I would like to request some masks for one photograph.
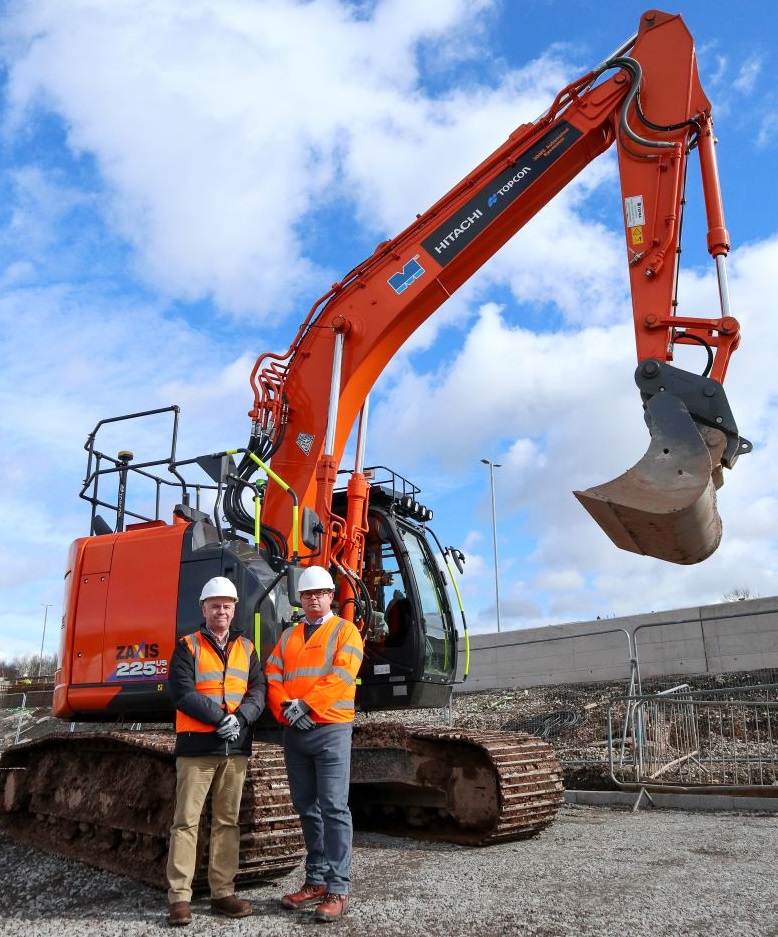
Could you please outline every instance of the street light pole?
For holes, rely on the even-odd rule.
[[[497,633],[501,631],[500,610],[499,587],[498,560],[497,533],[495,491],[494,476],[494,469],[501,467],[501,463],[495,463],[488,459],[483,458],[479,461],[489,466],[490,476],[491,501],[492,515],[493,539],[494,563],[495,594],[496,608],[496,617]]]
[[[52,606],[53,603],[46,604],[42,603],[45,610],[44,617],[43,630],[40,653],[39,658],[38,677],[41,677],[42,665],[42,659],[45,637],[47,620],[48,608]]]

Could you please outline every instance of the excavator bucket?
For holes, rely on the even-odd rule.
[[[636,465],[611,482],[573,493],[618,548],[680,564],[693,564],[704,560],[716,550],[721,539],[722,527],[716,504],[716,488],[721,486],[721,456],[726,444],[726,435],[719,430],[696,424],[680,398],[668,393],[657,393],[646,404],[646,419],[652,436],[648,451]]]

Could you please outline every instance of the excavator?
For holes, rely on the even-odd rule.
[[[699,82],[693,39],[680,16],[652,10],[641,15],[638,31],[597,66],[562,89],[540,119],[518,126],[493,153],[396,237],[385,242],[314,303],[286,352],[261,354],[251,373],[250,433],[246,447],[178,459],[178,406],[101,420],[87,439],[87,473],[81,496],[91,504],[90,533],[72,543],[67,561],[59,665],[55,680],[54,715],[71,723],[115,723],[111,730],[61,733],[14,746],[3,754],[1,823],[19,839],[162,887],[174,788],[172,709],[166,687],[167,664],[178,636],[197,626],[199,587],[213,575],[227,576],[239,590],[236,617],[265,659],[283,629],[299,618],[297,584],[300,570],[311,562],[329,568],[336,579],[339,614],[356,622],[366,642],[356,704],[365,713],[450,706],[458,669],[461,622],[467,659],[467,628],[455,576],[462,571],[462,553],[437,539],[419,488],[393,468],[364,465],[370,390],[408,337],[546,204],[613,144],[617,150],[638,362],[635,378],[650,439],[646,455],[622,476],[574,495],[618,548],[680,564],[703,562],[718,546],[722,529],[715,498],[724,474],[752,445],[740,436],[722,386],[731,355],[740,342],[739,324],[730,312],[725,263],[730,246],[723,214],[710,103]],[[481,845],[534,835],[554,821],[563,798],[561,768],[545,741],[517,733],[460,731],[447,724],[419,731],[368,717],[355,733],[350,801],[358,818],[427,836]],[[258,728],[244,800],[240,882],[278,876],[298,864],[303,849],[272,724]],[[712,318],[682,317],[675,309],[688,158],[697,152],[707,224],[707,246],[717,273],[721,309]],[[148,420],[169,421],[171,445],[160,460],[138,461],[129,449],[110,456],[100,439]],[[700,374],[670,364],[681,345],[700,350]],[[350,439],[355,439],[353,467],[341,468]]]

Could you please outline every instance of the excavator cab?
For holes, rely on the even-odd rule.
[[[458,636],[445,579],[430,543],[425,523],[418,519],[431,513],[413,498],[399,493],[396,473],[386,470],[393,483],[371,485],[362,576],[367,606],[363,633],[365,654],[357,697],[358,707],[363,710],[440,707],[448,703],[456,673]],[[333,509],[342,511],[344,494],[335,492]]]
[[[220,508],[234,476],[234,463],[228,453],[177,460],[178,407],[114,417],[100,422],[87,439],[87,474],[81,497],[91,505],[90,535],[74,541],[68,559],[59,667],[56,679],[54,710],[58,717],[81,721],[123,720],[166,720],[173,714],[166,688],[167,670],[177,637],[196,627],[201,617],[198,598],[202,584],[215,574],[234,580],[240,596],[235,621],[253,640],[264,662],[283,630],[300,619],[294,584],[300,561],[316,562],[321,545],[321,524],[315,512],[303,507],[300,524],[304,555],[290,555],[271,549],[276,540],[271,536],[260,544],[224,522]],[[457,665],[457,631],[443,573],[432,549],[425,525],[433,513],[418,502],[419,489],[397,473],[385,468],[372,469],[364,560],[357,605],[334,610],[357,621],[365,636],[365,654],[357,702],[362,710],[437,707],[448,703]],[[170,451],[161,459],[137,462],[127,449],[114,458],[96,447],[96,438],[108,426],[118,426],[120,434],[137,433],[135,420],[172,419]],[[333,511],[346,511],[346,489],[334,492]],[[162,520],[168,508],[171,501],[172,522]]]

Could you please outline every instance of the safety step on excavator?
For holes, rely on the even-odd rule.
[[[173,793],[172,731],[147,728],[173,719],[165,678],[175,641],[201,620],[197,600],[202,583],[214,575],[230,577],[240,594],[235,621],[252,637],[263,661],[286,626],[298,620],[297,574],[310,562],[330,568],[337,582],[338,611],[361,629],[366,649],[358,690],[351,801],[363,822],[461,842],[485,844],[534,835],[553,822],[562,801],[562,771],[547,742],[517,733],[462,731],[447,725],[420,731],[370,718],[367,713],[450,707],[458,666],[461,622],[467,659],[467,629],[455,576],[462,571],[462,553],[438,541],[419,488],[392,468],[365,465],[369,391],[393,355],[423,322],[552,198],[613,144],[617,149],[638,364],[635,377],[651,442],[646,455],[620,478],[575,494],[618,548],[680,564],[700,563],[716,549],[722,536],[715,491],[750,443],[739,435],[722,386],[730,358],[740,341],[740,328],[729,307],[725,263],[729,248],[718,178],[711,106],[699,83],[693,40],[681,17],[651,10],[641,17],[637,32],[604,61],[562,89],[540,119],[516,127],[502,145],[394,239],[386,241],[313,304],[285,354],[261,354],[249,376],[254,395],[246,447],[179,460],[177,406],[101,420],[87,439],[87,473],[81,496],[91,504],[90,534],[73,542],[68,556],[54,714],[73,725],[105,723],[98,733],[73,732],[11,747],[2,757],[1,822],[18,838],[162,886]],[[267,720],[256,729],[252,771],[245,792],[241,880],[276,876],[300,860],[302,846],[274,738],[277,728]],[[711,319],[677,315],[676,291],[687,164],[697,153],[708,225],[707,246],[715,265],[722,308]],[[102,445],[107,427],[131,430],[147,420],[170,420],[171,448],[157,461],[137,461],[128,449],[110,456]],[[671,365],[675,348],[696,348],[705,361],[698,374]],[[341,469],[346,443],[356,427],[354,468]]]

